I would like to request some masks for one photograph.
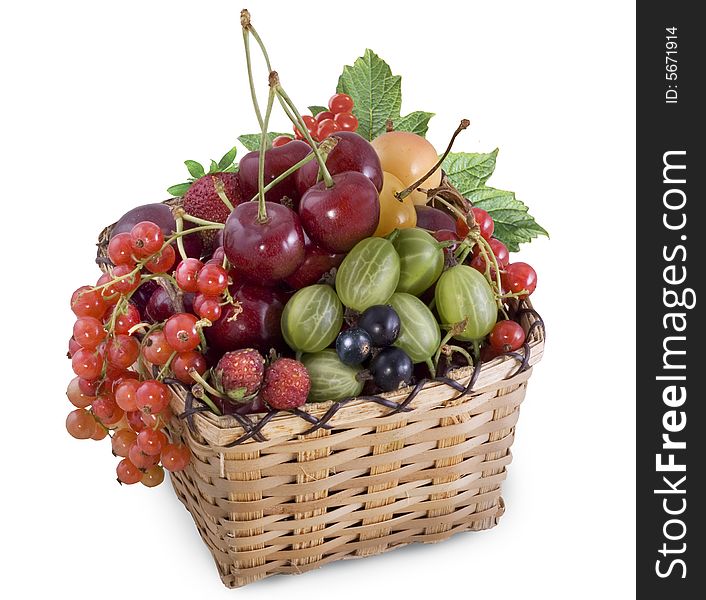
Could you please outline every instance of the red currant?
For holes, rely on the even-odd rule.
[[[108,247],[108,256],[114,265],[124,264],[129,265],[134,267],[136,261],[133,255],[132,239],[130,233],[124,232],[118,234],[111,238]]]
[[[501,275],[503,287],[508,293],[518,293],[526,290],[527,293],[520,296],[523,299],[530,295],[535,291],[537,282],[537,276],[535,271],[529,264],[522,262],[518,262],[507,265],[504,272]]]
[[[116,455],[122,457],[127,457],[131,446],[135,445],[137,437],[137,434],[133,431],[129,429],[118,429],[111,439],[112,452]]]
[[[198,291],[202,294],[208,296],[218,296],[224,292],[228,285],[228,273],[222,266],[215,264],[206,264],[198,273],[196,278]]]
[[[203,294],[198,294],[194,300],[193,309],[196,314],[201,318],[205,318],[212,322],[217,321],[220,317],[222,310],[219,302],[219,298],[214,296],[207,296]]]
[[[87,379],[79,377],[78,382],[78,386],[82,394],[87,395],[85,396],[95,397],[101,384],[101,380],[97,379]]]
[[[206,360],[202,354],[196,351],[189,351],[187,352],[179,353],[174,359],[171,364],[171,369],[175,378],[181,382],[189,385],[195,383],[189,371],[193,369],[201,375],[205,373],[208,367]]]
[[[143,470],[155,465],[159,460],[159,456],[154,456],[146,454],[140,449],[137,443],[130,447],[128,455],[128,458],[138,469]],[[148,430],[143,430],[143,432]]]
[[[95,441],[99,441],[105,438],[108,434],[108,430],[105,426],[100,423],[96,422],[95,426],[95,430],[92,436],[91,435],[91,439]]]
[[[73,330],[73,337],[82,348],[93,350],[106,338],[106,332],[101,321],[94,317],[81,317],[74,323]]]
[[[340,113],[335,115],[334,122],[340,131],[356,131],[358,127],[358,120],[356,116],[351,113]]]
[[[118,406],[126,412],[134,411],[138,409],[137,404],[136,392],[140,385],[140,382],[134,379],[127,379],[120,382],[115,389],[115,399]]]
[[[187,258],[179,263],[175,272],[175,278],[180,288],[185,292],[194,292],[198,291],[197,278],[198,272],[203,268],[204,264],[199,260],[195,258]]]
[[[476,224],[479,226],[481,236],[487,240],[491,239],[494,229],[494,221],[488,212],[481,208],[473,207],[472,210]]]
[[[84,379],[89,380],[95,380],[99,378],[102,372],[103,366],[103,359],[97,352],[86,349],[81,349],[75,353],[72,359],[72,367],[75,374]]]
[[[153,255],[145,265],[148,270],[153,273],[166,273],[173,267],[176,257],[176,253],[172,245],[167,245],[162,248],[162,250]]]
[[[147,469],[146,469],[142,477],[141,482],[144,485],[149,488],[154,487],[162,483],[164,479],[164,470],[160,465],[155,465]]]
[[[140,350],[139,343],[134,337],[122,334],[118,334],[113,338],[108,341],[106,351],[107,360],[110,364],[119,369],[127,369],[132,366],[139,356]]]
[[[133,432],[139,432],[143,430],[146,426],[142,418],[142,413],[138,410],[130,411],[126,413],[127,422],[130,428]]]
[[[308,130],[315,129],[317,122],[315,118],[313,116],[309,115],[305,115],[301,117],[304,123],[304,124]]]
[[[111,288],[122,294],[128,294],[135,290],[140,285],[140,276],[138,272],[131,273],[135,270],[127,265],[117,265],[113,270],[113,276],[114,282]]]
[[[114,326],[115,333],[120,334],[128,334],[131,328],[140,323],[141,318],[139,311],[135,305],[129,303],[119,309],[118,313],[115,317]],[[106,322],[110,322],[114,308],[109,312],[106,318]]]
[[[164,384],[155,380],[148,380],[141,383],[137,390],[136,397],[137,408],[144,413],[151,414],[155,414],[160,412],[166,408],[169,402],[171,395],[169,388]]]
[[[161,458],[164,468],[170,471],[179,471],[185,469],[189,464],[191,456],[188,448],[184,445],[168,444],[162,451]]]
[[[130,233],[133,250],[138,257],[147,257],[161,250],[164,242],[164,236],[160,227],[155,223],[148,221],[143,221],[136,224],[132,229]]]
[[[333,112],[327,110],[321,112],[316,115],[315,119],[317,126],[324,120],[327,119],[331,119],[333,120],[335,116]]]
[[[137,446],[142,452],[150,456],[158,456],[163,448],[168,444],[167,436],[162,431],[150,429],[144,429],[137,435]]]
[[[85,408],[89,407],[95,398],[94,396],[86,395],[80,388],[80,377],[76,377],[72,379],[67,388],[66,395],[70,402],[77,408]]]
[[[276,136],[272,141],[272,147],[274,148],[282,146],[288,143],[293,139],[288,136],[284,135],[279,135],[281,136]]]
[[[100,288],[99,293],[106,306],[111,306],[116,304],[120,297],[120,293],[116,290],[114,285],[109,285],[105,287],[100,287],[107,283],[112,282],[113,276],[108,273],[103,273],[95,285]]]
[[[336,132],[338,128],[335,122],[331,119],[323,119],[319,124],[317,130],[317,137],[319,141],[323,140],[327,137]]]
[[[104,394],[97,397],[92,404],[93,414],[106,425],[111,425],[116,423],[121,420],[124,414],[123,409],[118,406],[113,395]]]
[[[352,112],[354,105],[352,98],[348,95],[343,93],[337,93],[331,97],[328,104],[330,111],[335,114],[342,113],[348,113]]]
[[[196,326],[197,320],[194,315],[187,313],[177,313],[169,318],[164,325],[164,332],[167,342],[172,348],[178,352],[182,352],[195,349],[200,344],[200,337]]]
[[[150,333],[144,341],[143,346],[143,357],[149,362],[155,365],[161,366],[167,363],[174,350],[169,345],[162,330]]]
[[[71,299],[71,309],[77,317],[92,316],[90,317],[101,318],[105,312],[106,308],[106,304],[100,292],[88,286],[82,286],[73,293]]]
[[[497,323],[489,335],[489,341],[492,348],[500,352],[510,352],[518,349],[525,343],[525,333],[522,327],[517,322],[509,320],[504,320]]]
[[[71,436],[77,439],[87,439],[91,438],[95,431],[97,425],[95,420],[89,411],[82,409],[76,409],[67,415],[66,424],[66,429]]]
[[[142,478],[142,472],[127,458],[125,458],[119,462],[116,469],[117,476],[120,483],[130,485],[139,482]]]

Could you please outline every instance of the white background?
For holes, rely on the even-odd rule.
[[[183,159],[218,159],[239,134],[256,131],[246,80],[236,1],[94,1],[4,3],[0,20],[1,120],[2,288],[2,544],[5,557],[2,597],[22,598],[41,594],[59,598],[220,597],[309,599],[315,596],[387,598],[625,598],[633,596],[634,548],[634,161],[634,7],[632,2],[380,2],[252,2],[248,7],[289,93],[300,106],[327,102],[342,67],[371,47],[403,77],[403,111],[435,111],[428,138],[441,149],[462,116],[473,122],[456,147],[468,151],[501,150],[491,185],[515,191],[553,236],[525,246],[521,257],[535,266],[540,277],[534,303],[549,323],[545,360],[536,368],[522,412],[504,494],[508,509],[498,529],[459,536],[440,545],[410,547],[379,557],[336,564],[300,577],[277,577],[231,593],[224,588],[190,518],[167,484],[155,490],[117,486],[108,442],[79,442],[66,435],[63,421],[70,408],[63,391],[72,374],[64,355],[72,323],[67,299],[77,286],[95,281],[94,245],[98,232],[132,206],[166,199],[165,188],[184,179]],[[278,114],[275,128],[288,126]]]

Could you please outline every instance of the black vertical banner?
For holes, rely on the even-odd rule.
[[[637,461],[637,598],[658,597],[679,599],[706,598],[706,536],[703,516],[706,511],[706,333],[699,312],[703,313],[703,281],[706,276],[703,248],[706,243],[704,224],[706,161],[703,148],[706,143],[706,105],[703,94],[706,78],[703,25],[697,14],[698,3],[681,0],[637,4]]]

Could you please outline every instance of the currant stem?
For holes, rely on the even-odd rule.
[[[159,372],[156,378],[157,380],[161,381],[169,369],[172,362],[178,353],[175,350],[169,357],[167,361]]]
[[[187,256],[182,238],[180,236],[177,240],[177,247],[182,260],[186,260]],[[184,219],[180,216],[175,218],[176,226],[176,232],[180,233],[184,231]]]
[[[250,91],[253,105],[260,128],[262,128],[263,120],[258,101],[254,83],[250,47],[250,42],[249,38],[250,32],[250,15],[246,8],[241,11],[241,23],[243,39],[245,51],[247,69]]]
[[[274,88],[281,105],[288,117],[299,130],[311,146],[317,161],[324,181],[327,188],[333,187],[334,183],[332,178],[326,166],[324,158],[318,148],[295,105],[286,93],[278,80]]]
[[[455,131],[446,149],[437,162],[429,171],[418,180],[402,191],[395,193],[395,195],[399,200],[403,200],[425,181],[441,166],[451,150],[457,136],[470,125],[470,121],[467,119],[463,119]]]
[[[204,219],[190,215],[187,212],[182,215],[183,220],[192,223],[199,225],[221,225],[217,222],[215,222]]]
[[[274,102],[275,93],[273,88],[269,88],[268,101],[261,132],[260,145],[258,160],[258,222],[262,224],[266,223],[268,219],[266,208],[265,194],[264,187],[265,157],[269,140],[268,132],[269,122]]]
[[[440,202],[443,205],[457,216],[465,221],[467,216],[462,213],[457,207],[450,203],[446,200],[440,197],[436,197],[436,201]]]

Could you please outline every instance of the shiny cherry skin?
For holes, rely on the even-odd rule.
[[[417,214],[417,219],[416,226],[423,229],[430,231],[449,230],[456,231],[457,227],[454,218],[447,213],[434,207],[426,205],[415,205],[415,209]]]
[[[310,146],[302,141],[294,140],[281,146],[274,147],[266,151],[265,158],[265,177],[264,181],[266,185],[302,159],[311,152]],[[258,186],[258,173],[259,151],[254,151],[244,155],[239,164],[239,176],[244,202],[252,199],[257,194]],[[299,199],[300,195],[297,190],[293,174],[278,184],[266,194],[266,200],[270,202],[280,202],[286,196],[296,203]]]
[[[333,138],[337,140],[337,144],[331,151],[326,160],[327,168],[331,175],[352,171],[356,171],[362,173],[372,181],[378,191],[382,190],[383,180],[383,173],[380,160],[372,145],[359,134],[348,131],[340,131],[333,134]],[[308,163],[298,170],[295,175],[296,186],[301,196],[316,183],[318,172],[318,164],[315,160]]]
[[[359,241],[373,235],[379,222],[380,208],[377,189],[370,179],[360,172],[350,171],[332,176],[334,185],[328,189],[323,181],[310,188],[302,197],[299,208],[302,224],[311,240],[322,248],[333,253],[342,253],[350,251]]]
[[[224,306],[220,319],[203,330],[209,346],[223,353],[232,350],[251,347],[266,355],[270,348],[281,349],[284,345],[280,325],[281,315],[287,300],[287,295],[279,290],[247,283],[238,287],[232,286],[231,293],[240,306],[241,312],[234,316],[239,309],[231,305]]]
[[[321,278],[326,273],[332,269],[339,266],[345,257],[345,254],[338,254],[329,252],[319,247],[307,238],[305,249],[305,256],[304,260],[298,269],[284,281],[293,289],[297,290],[310,285],[316,284]]]
[[[296,271],[305,258],[304,235],[299,216],[288,207],[270,202],[266,202],[267,220],[264,224],[258,221],[258,202],[244,202],[236,207],[226,221],[224,232],[223,246],[227,258],[237,273],[243,275],[253,282],[267,284],[283,279]]]

